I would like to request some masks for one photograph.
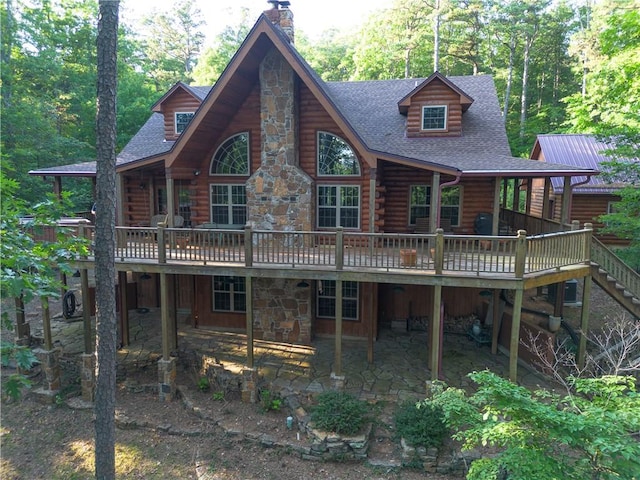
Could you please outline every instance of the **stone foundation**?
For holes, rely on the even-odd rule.
[[[177,392],[176,381],[176,358],[171,358],[167,360],[162,359],[158,361],[158,376],[159,386],[158,391],[160,400],[168,402],[174,400]]]
[[[58,392],[61,387],[61,371],[59,363],[59,358],[62,352],[58,349],[50,350],[38,349],[34,349],[33,352],[40,362],[41,368],[44,374],[43,389],[54,392]]]
[[[311,291],[309,287],[303,288],[297,286],[298,280],[284,279],[268,279],[256,278],[253,283],[254,299],[254,335],[258,338],[273,341],[302,344],[311,344]]]

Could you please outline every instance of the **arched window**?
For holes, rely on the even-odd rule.
[[[225,140],[216,151],[213,156],[210,167],[210,175],[249,175],[249,136],[248,132],[243,132],[234,135]]]
[[[357,157],[352,149],[345,140],[335,135],[325,132],[318,132],[318,175],[325,176],[360,176],[360,167]]]

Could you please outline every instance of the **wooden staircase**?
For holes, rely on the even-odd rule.
[[[594,237],[592,240],[592,246],[591,256],[592,262],[591,269],[593,280],[614,299],[638,320],[640,320],[640,275],[623,262],[609,249]]]

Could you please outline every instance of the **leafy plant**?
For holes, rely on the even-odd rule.
[[[225,399],[225,392],[220,390],[218,391],[213,392],[212,397],[213,400],[216,401],[221,401]]]
[[[540,478],[584,479],[588,478],[601,479],[636,478],[640,468],[640,444],[633,436],[640,428],[640,400],[633,377],[609,376],[587,379],[569,379],[573,386],[573,393],[563,396],[544,390],[532,392],[485,370],[468,375],[478,384],[478,391],[468,399],[454,388],[453,395],[446,389],[434,395],[434,400],[443,408],[448,425],[457,432],[454,438],[462,440],[466,449],[489,445],[499,449],[499,453],[473,462],[467,478],[472,480],[506,478],[513,480]],[[448,412],[450,404],[453,412]]]
[[[269,390],[265,389],[260,391],[260,399],[261,407],[264,412],[275,411],[279,411],[282,405],[282,401],[279,397]]]
[[[203,392],[205,392],[209,391],[210,387],[210,383],[208,377],[204,376],[203,376],[198,379],[197,385],[199,390]]]
[[[328,391],[319,395],[318,400],[318,404],[313,410],[311,414],[311,420],[315,423],[316,427],[320,429],[337,433],[350,435],[355,434],[361,430],[367,419],[368,407],[367,403],[359,400],[352,395],[347,393],[334,391]]]
[[[427,448],[441,446],[448,431],[444,421],[444,415],[442,407],[429,400],[426,400],[418,403],[410,402],[402,404],[396,411],[394,417],[397,434],[404,439],[410,445],[416,447],[421,446]]]
[[[31,369],[37,361],[36,357],[28,347],[16,345],[16,344],[2,340],[0,346],[0,355],[3,368],[9,367],[13,360],[17,368],[17,372],[12,374],[7,377],[2,386],[2,390],[5,396],[15,401],[19,399],[24,388],[30,388],[32,384],[31,380],[22,373]],[[6,326],[11,326],[10,323],[3,321]],[[6,312],[3,312],[3,318],[7,317]]]

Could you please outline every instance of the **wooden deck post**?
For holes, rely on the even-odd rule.
[[[342,270],[344,266],[344,231],[343,227],[338,227],[336,231],[336,270]]]
[[[159,274],[160,280],[160,300],[161,318],[162,340],[162,350],[163,360],[169,361],[171,352],[169,334],[170,336],[170,329],[169,306],[167,274],[162,272]]]
[[[440,196],[435,193],[439,191],[440,185],[440,172],[434,172],[432,178],[430,212],[434,212],[429,215],[429,232],[435,232],[437,225],[438,217],[437,213],[440,209]]]
[[[441,316],[442,294],[442,286],[438,284],[433,286],[433,304],[431,328],[431,354],[430,358],[431,380],[438,380],[441,364],[440,338],[441,334]]]
[[[245,225],[244,236],[245,261],[245,266],[250,268],[253,264],[253,250],[252,227],[249,225]]]
[[[42,312],[43,328],[44,344],[44,348],[47,352],[53,350],[53,345],[51,329],[51,320],[50,313],[49,302],[47,297],[41,297]]]
[[[130,344],[129,336],[129,323],[128,306],[127,283],[127,273],[119,270],[118,275],[118,282],[120,302],[120,320],[119,324],[120,328],[120,343],[123,347]]]
[[[492,229],[492,235],[494,236],[498,235],[499,231],[500,211],[500,196],[501,178],[497,176],[494,181],[494,191],[493,206]]]
[[[523,290],[519,288],[515,291],[515,295],[512,313],[512,323],[510,343],[509,354],[509,377],[510,381],[515,383],[517,379],[518,351],[519,345],[521,316],[523,299]]]
[[[92,339],[91,309],[89,290],[89,285],[88,270],[84,268],[80,270],[81,278],[81,291],[83,310],[83,325],[84,347],[84,354],[92,354],[94,350]]]
[[[434,263],[435,273],[439,275],[443,274],[444,254],[444,229],[439,228],[434,232],[436,233],[435,246],[435,254]]]
[[[343,310],[342,306],[343,300],[343,290],[342,292],[343,282],[341,279],[336,279],[336,297],[335,320],[335,362],[334,372],[335,376],[342,376],[342,330]]]
[[[496,356],[497,350],[500,330],[502,322],[502,311],[500,303],[500,289],[494,289],[492,293],[492,336],[491,353]]]
[[[168,297],[169,307],[169,340],[170,350],[174,352],[177,348],[177,298],[176,285],[177,283],[175,274],[170,274],[167,278],[167,286],[169,298]]]
[[[251,276],[247,276],[245,281],[246,299],[246,327],[247,349],[247,367],[251,369],[254,367],[254,339],[253,324],[254,320],[253,305],[253,284]]]
[[[587,338],[589,323],[590,295],[591,295],[592,278],[591,274],[584,277],[583,284],[581,316],[581,332],[576,359],[579,368],[583,368],[585,364],[586,354]]]
[[[571,185],[571,177],[565,177],[562,198],[561,215],[560,222],[562,227],[562,231],[566,229],[565,225],[570,221],[571,214],[570,210],[571,206],[571,198],[572,194]]]

